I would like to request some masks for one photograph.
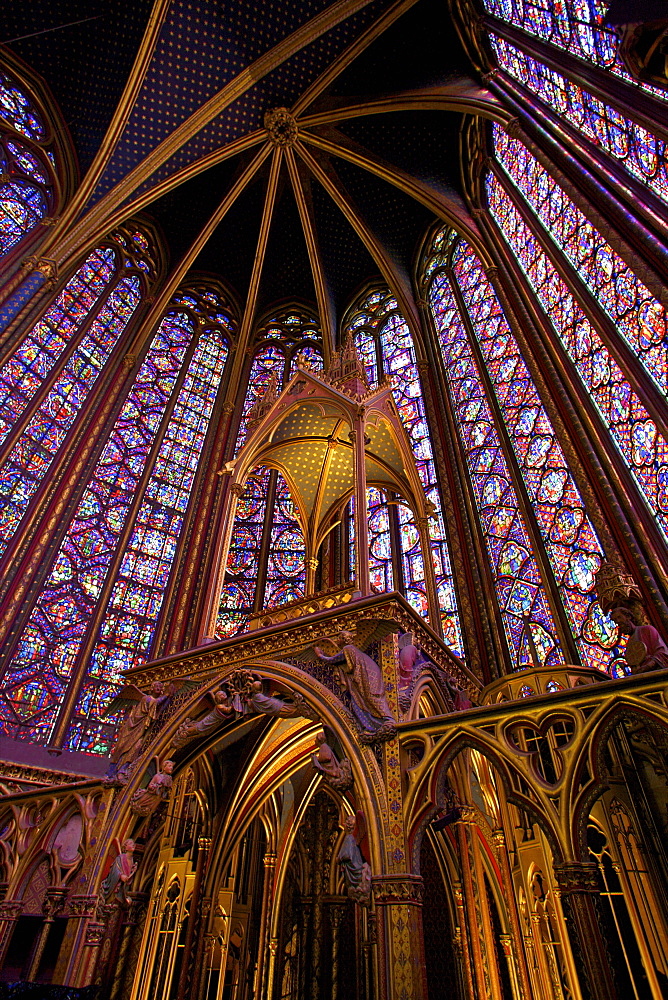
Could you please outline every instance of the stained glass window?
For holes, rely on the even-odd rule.
[[[270,470],[262,467],[248,476],[243,494],[238,501],[226,568],[226,578],[222,589],[216,634],[220,639],[244,630],[252,614],[259,569],[259,559],[264,527]]]
[[[618,630],[602,613],[595,596],[595,574],[604,555],[553,427],[501,307],[499,300],[477,257],[467,244],[460,242],[452,257],[453,271],[495,395],[556,581],[559,593],[584,663],[589,666],[607,668]],[[447,315],[438,314],[438,327],[447,368],[453,365],[448,342],[458,325],[451,320],[454,301],[448,301]],[[469,367],[467,385],[469,392],[475,380],[476,365],[465,331],[460,328],[461,358],[466,357]],[[447,280],[443,274],[432,284],[432,304],[445,294]],[[478,434],[488,434],[486,421],[480,431],[477,420],[466,436],[469,442]],[[484,398],[483,384],[478,373],[478,394]],[[504,476],[504,492],[511,482]],[[495,447],[500,446],[494,429]]]
[[[493,416],[462,320],[456,307],[450,283],[444,274],[437,274],[430,290],[430,301],[441,345],[449,387],[486,542],[503,622],[514,664],[518,668],[535,662],[536,655],[541,663],[562,662],[563,658],[553,618],[534,553],[530,535],[513,484],[513,478],[501,445]]]
[[[62,354],[78,333],[96,304],[108,287],[116,268],[116,255],[112,248],[103,248],[93,252],[68,283],[44,316],[29,332],[11,357],[0,370],[0,442],[4,443],[10,430],[51,374]]]
[[[46,130],[40,115],[22,89],[4,73],[0,73],[0,187],[0,257],[12,249],[53,207],[53,176],[51,162],[40,147],[46,137]]]
[[[121,279],[113,290],[74,352],[50,387],[3,462],[3,474],[0,483],[0,555],[25,514],[27,506],[64,441],[102,369],[140,301],[141,289],[138,276]]]
[[[287,483],[274,469],[258,468],[248,478],[243,495],[238,502],[230,543],[224,583],[221,592],[216,634],[220,638],[236,634],[245,628],[253,613],[304,596],[305,572],[304,539]],[[256,337],[257,348],[250,370],[235,449],[236,456],[248,438],[248,412],[265,394],[270,383],[275,376],[280,390],[294,374],[300,357],[316,370],[323,368],[321,337],[315,317],[304,312],[293,309],[273,315],[260,325]]]
[[[645,83],[641,83],[628,72],[618,51],[618,39],[613,29],[602,23],[609,4],[601,0],[521,0],[483,0],[484,6],[490,14],[524,29],[528,32],[582,59],[609,70],[616,75],[665,100],[668,96],[665,91]]]
[[[17,737],[48,741],[64,694],[72,683],[76,684],[77,665],[88,648],[93,652],[77,701],[75,718],[68,739],[68,747],[103,753],[108,750],[113,731],[112,720],[101,721],[102,710],[116,689],[118,671],[146,657],[161,603],[228,348],[218,332],[197,336],[191,315],[173,310],[163,320],[137,373],[58,552],[49,577],[22,634],[4,684],[1,707],[3,730]],[[152,470],[142,496],[137,492],[148,462]]]
[[[370,384],[377,384],[381,365],[384,376],[396,375],[394,397],[414,452],[417,468],[427,497],[434,505],[435,517],[431,519],[429,527],[438,596],[446,642],[457,651],[462,651],[462,642],[455,593],[437,477],[414,347],[409,329],[398,309],[397,302],[389,292],[375,292],[363,299],[348,326],[353,333]],[[427,615],[428,609],[423,560],[416,524],[406,508],[399,505],[400,530],[405,597],[421,614]]]
[[[300,526],[296,507],[291,497],[288,485],[280,474],[276,474],[277,480],[273,514],[269,538],[269,547],[266,584],[263,606],[269,608],[303,597],[305,592],[305,550],[303,534]]]
[[[497,158],[512,181],[522,193],[554,241],[565,254],[587,286],[663,393],[668,393],[668,322],[665,308],[649,291],[521,142],[508,137],[503,130],[494,126],[494,141]]]
[[[218,332],[210,331],[200,338],[179,392],[117,574],[73,721],[69,742],[71,748],[95,751],[107,727],[99,727],[101,705],[108,701],[111,685],[119,682],[121,672],[146,660],[162,605],[193,484],[229,347]],[[162,329],[173,342],[178,342],[184,330],[186,337],[192,337],[192,322],[185,313],[167,315]],[[78,720],[79,712],[85,719]]]
[[[23,90],[4,72],[0,72],[0,116],[16,130],[35,142],[42,142],[47,134],[41,116]]]
[[[0,484],[0,555],[4,551],[34,495],[82,409],[102,370],[112,355],[137,307],[146,284],[144,272],[154,273],[146,250],[137,248],[131,255],[104,246],[90,254],[44,315],[27,334],[0,371],[0,446],[2,450],[3,475]],[[118,242],[124,248],[125,238],[119,235]]]
[[[503,236],[515,254],[554,330],[573,363],[578,376],[594,402],[664,533],[668,536],[668,445],[594,327],[520,214],[512,199],[494,172],[490,171],[485,181],[491,212]]]
[[[662,199],[668,202],[668,164],[666,143],[577,84],[496,35],[491,34],[490,39],[500,66],[542,100],[595,144],[617,160],[634,176],[644,183]]]
[[[375,488],[367,488],[369,554],[369,576],[371,585],[380,592],[386,592],[394,589],[394,579],[392,559],[391,517],[391,509],[383,492]]]

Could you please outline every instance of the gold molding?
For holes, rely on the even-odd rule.
[[[306,242],[316,293],[320,325],[323,337],[324,359],[325,367],[328,367],[331,354],[336,344],[336,322],[334,304],[327,285],[326,277],[320,254],[316,227],[312,207],[299,174],[299,169],[292,150],[288,149],[285,154],[291,182]]]
[[[308,149],[299,141],[294,145],[300,156],[310,171],[322,186],[357,234],[376,263],[385,281],[393,292],[400,305],[400,309],[413,334],[419,333],[420,329],[419,315],[414,301],[410,283],[406,275],[402,275],[378,239],[362,220],[351,203],[337,175],[333,171],[325,171]]]
[[[202,105],[146,156],[144,160],[107,193],[78,223],[65,237],[56,252],[60,262],[80,248],[79,233],[86,233],[92,229],[98,230],[101,225],[108,229],[111,209],[127,199],[143,183],[147,180],[182,147],[216,117],[268,74],[309,44],[369,4],[372,0],[339,0],[311,19],[249,65],[216,94]]]

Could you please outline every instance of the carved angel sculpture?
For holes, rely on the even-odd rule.
[[[355,832],[358,819],[354,816],[347,816],[344,822],[345,836],[338,855],[338,861],[342,868],[347,888],[348,896],[362,905],[368,905],[370,901],[371,883],[371,870],[369,864],[363,859]]]
[[[130,804],[131,811],[137,815],[145,817],[152,815],[161,804],[168,799],[171,791],[174,762],[166,759],[162,766],[152,778],[146,788],[137,789],[133,794]]]
[[[316,751],[311,758],[314,769],[319,772],[330,787],[340,791],[346,790],[352,786],[353,782],[351,764],[347,758],[343,758],[339,761],[331,747],[327,744],[325,732],[316,733]]]
[[[226,681],[231,697],[231,703],[236,711],[242,714],[258,713],[274,717],[287,718],[303,717],[314,720],[318,719],[317,713],[299,693],[290,691],[288,700],[280,696],[264,694],[262,680],[257,675],[241,668],[232,672]]]
[[[206,716],[199,720],[186,719],[180,726],[172,740],[171,746],[175,749],[181,749],[193,740],[207,737],[225,724],[234,713],[234,709],[230,703],[230,699],[226,690],[220,689],[206,698],[208,705],[213,698],[213,707]]]
[[[137,864],[133,861],[133,855],[136,848],[135,842],[131,839],[126,839],[123,843],[120,851],[113,863],[107,876],[102,883],[101,887],[105,900],[112,896],[121,902],[127,904],[126,886],[132,878],[137,868]]]
[[[147,730],[156,717],[160,708],[173,692],[173,688],[166,692],[162,683],[156,680],[148,692],[143,692],[133,684],[125,685],[108,706],[105,714],[110,715],[126,708],[127,713],[120,728],[116,744],[112,752],[110,765],[106,779],[127,782],[127,769],[138,753]]]
[[[619,605],[611,611],[610,616],[618,626],[620,633],[630,637],[624,655],[633,675],[634,674],[668,667],[668,647],[656,628],[649,624],[641,604],[636,601],[630,601],[627,606]]]
[[[333,656],[327,656],[318,647],[314,647],[315,654],[321,660],[338,666],[341,678],[350,693],[353,714],[362,728],[362,742],[372,742],[390,738],[396,733],[396,722],[387,701],[382,673],[377,663],[353,643],[354,635],[348,631],[341,631],[334,641],[339,648],[339,652]]]

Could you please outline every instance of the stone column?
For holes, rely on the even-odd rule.
[[[72,985],[79,980],[78,971],[83,956],[81,946],[87,929],[87,925],[91,920],[96,921],[99,901],[97,895],[72,895],[67,900],[65,916],[69,919],[54,974],[54,983]]]
[[[275,869],[277,858],[275,853],[267,852],[263,858],[264,873],[260,927],[258,942],[258,958],[255,976],[254,992],[257,997],[264,996],[264,989],[269,963],[269,940]]]
[[[120,932],[120,940],[115,962],[115,967],[110,969],[109,998],[113,1000],[121,996],[128,973],[134,975],[136,968],[136,962],[131,953],[132,939],[141,917],[144,913],[150,896],[147,892],[129,892],[130,905],[125,912]]]
[[[8,946],[18,919],[22,912],[24,904],[22,900],[9,900],[5,899],[0,904],[0,969],[3,966]]]
[[[67,888],[52,888],[46,889],[46,895],[43,905],[44,921],[33,950],[26,977],[27,981],[32,981],[36,978],[50,931],[56,916],[62,908],[68,892]]]
[[[466,1000],[475,1000],[476,997],[467,929],[467,921],[464,903],[464,895],[461,882],[454,882],[453,887],[457,916],[457,925],[455,929],[454,942],[456,953],[461,957],[462,971],[466,996]]]
[[[427,991],[422,924],[423,881],[421,876],[408,873],[376,876],[372,879],[372,893],[376,908],[377,919],[379,980],[376,995],[379,1000],[396,1000],[401,997],[407,1000],[427,1000]]]
[[[329,918],[330,922],[332,946],[331,951],[331,1000],[338,1000],[339,990],[339,939],[340,927],[345,911],[345,905],[335,903],[330,905],[329,910]]]
[[[193,944],[198,922],[202,881],[211,842],[208,838],[200,837],[198,841],[198,852],[194,882],[190,898],[190,907],[183,950],[178,989],[178,996],[186,996],[192,967],[191,958]]]
[[[355,488],[354,499],[355,546],[357,585],[363,596],[369,596],[371,592],[369,577],[369,551],[366,486],[365,444],[364,418],[362,414],[356,422],[355,428],[350,432],[349,436],[353,446],[353,459]]]
[[[553,865],[575,959],[583,980],[581,984],[583,995],[589,1000],[619,1000],[606,942],[602,932],[602,917],[600,903],[600,876],[597,864],[582,862],[567,862]]]
[[[305,567],[306,571],[305,576],[305,596],[312,596],[315,592],[316,573],[319,563],[317,557],[313,556],[309,556],[305,561]]]
[[[498,829],[493,832],[492,840],[501,875],[501,883],[508,913],[511,932],[507,942],[501,942],[509,963],[511,977],[517,978],[517,992],[519,997],[530,1000],[532,993],[526,957],[524,952],[522,931],[509,861],[505,835],[503,829]]]

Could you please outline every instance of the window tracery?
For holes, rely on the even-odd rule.
[[[74,698],[75,710],[67,741],[68,748],[106,753],[116,720],[103,718],[104,707],[116,689],[120,671],[144,659],[148,653],[229,347],[227,334],[232,325],[224,302],[207,303],[200,294],[178,297],[155,333],[57,553],[51,572],[28,620],[3,683],[2,728],[16,737],[49,741],[64,697]],[[85,678],[80,678],[80,666],[90,655]]]
[[[629,344],[649,375],[665,395],[668,391],[668,322],[665,308],[650,292],[577,207],[563,190],[521,142],[510,138],[501,128],[494,126],[494,147],[497,160],[531,207],[546,230],[574,267],[579,276],[614,323],[618,332]]]
[[[542,663],[559,662],[563,657],[531,536],[514,483],[516,477],[496,426],[501,418],[549,560],[556,585],[581,656],[587,665],[605,669],[609,664],[617,630],[602,613],[594,592],[594,575],[604,555],[555,432],[490,281],[471,247],[462,242],[430,272],[430,301],[477,504],[483,523],[502,613],[516,666],[534,660],[533,645]],[[474,340],[470,339],[459,309],[464,309]],[[458,308],[455,289],[462,305]]]
[[[619,42],[614,29],[603,23],[609,5],[603,0],[569,0],[556,4],[549,0],[482,0],[487,12],[534,35],[547,42],[603,69],[663,99],[668,97],[665,90],[640,81],[629,72],[619,51]]]
[[[575,82],[526,53],[494,33],[490,33],[490,40],[500,67],[531,91],[561,117],[577,128],[582,134],[623,165],[629,173],[645,184],[661,199],[668,202],[668,165],[666,143],[636,122],[630,119]]]
[[[668,446],[640,399],[583,309],[523,218],[510,195],[494,171],[489,171],[486,177],[486,189],[491,213],[497,224],[501,234],[512,250],[536,295],[559,340],[573,363],[578,376],[600,413],[604,422],[664,533],[668,537]]]
[[[433,505],[435,514],[428,524],[445,641],[456,651],[463,650],[454,585],[436,470],[416,356],[409,328],[399,312],[397,302],[388,290],[367,294],[357,305],[347,324],[347,329],[352,333],[370,385],[377,385],[381,377],[396,376],[393,389],[395,401],[413,449],[417,467],[427,497]],[[425,572],[418,529],[413,517],[404,505],[393,508],[398,511],[404,593],[408,601],[424,616],[428,614]]]
[[[27,507],[65,441],[105,366],[118,346],[147,288],[147,280],[155,274],[150,256],[133,241],[131,254],[126,248],[132,235],[118,234],[119,248],[101,247],[89,256],[44,315],[21,342],[0,372],[0,455],[4,472],[0,486],[0,555],[4,551],[26,512]]]
[[[52,211],[55,203],[55,178],[48,134],[43,118],[23,89],[5,72],[0,72],[0,258],[6,254],[45,217]]]

